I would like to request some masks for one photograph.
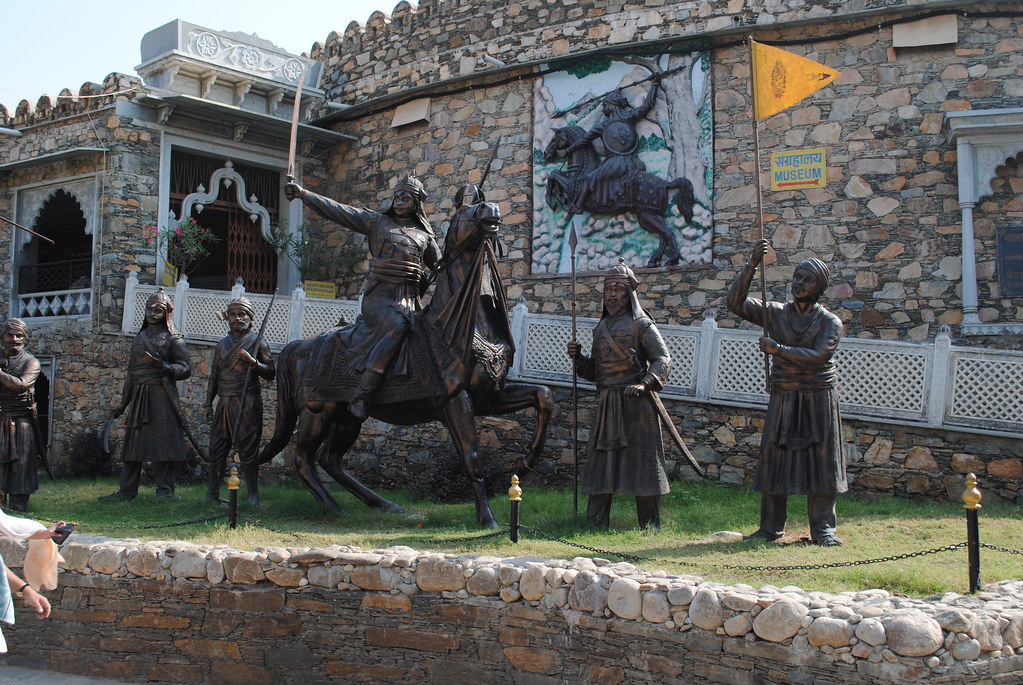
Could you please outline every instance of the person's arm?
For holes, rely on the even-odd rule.
[[[568,355],[572,358],[575,370],[579,377],[591,381],[595,381],[595,365],[591,357],[582,354],[582,349],[580,343],[571,341],[567,345],[567,349]]]
[[[758,325],[762,325],[765,311],[765,302],[748,296],[750,287],[757,268],[761,264],[768,249],[768,241],[761,239],[755,245],[751,252],[750,259],[744,266],[730,286],[725,305],[732,314]]]
[[[655,103],[659,87],[659,80],[655,78],[643,104],[635,110],[636,114],[634,121],[644,117],[653,107]]]
[[[46,618],[50,615],[51,607],[47,599],[15,574],[10,568],[6,568],[8,582],[12,593],[21,593],[27,607],[34,609],[40,619]]]
[[[206,398],[203,410],[204,417],[206,421],[211,421],[214,415],[213,408],[213,403],[218,393],[219,383],[220,361],[220,345],[218,344],[215,350],[210,363],[210,371],[207,388]]]
[[[6,365],[0,372],[0,384],[9,389],[16,392],[23,392],[33,387],[40,372],[40,365],[38,360],[32,359],[21,372],[20,375],[13,375],[7,371]]]
[[[811,347],[793,347],[780,344],[768,338],[762,339],[761,348],[769,354],[775,355],[803,369],[810,371],[818,369],[830,360],[837,350],[842,331],[842,325],[839,319],[830,313],[822,313],[824,319]]]
[[[648,365],[646,373],[641,382],[644,390],[656,392],[661,390],[667,382],[671,366],[671,358],[667,345],[655,324],[650,320],[641,331],[639,343],[643,357],[647,360]]]
[[[164,363],[164,371],[172,380],[177,381],[186,379],[191,376],[192,368],[188,351],[183,339],[180,335],[172,336],[168,342],[167,359]]]
[[[275,365],[268,344],[261,336],[258,341],[256,359],[257,363],[256,370],[259,377],[265,380],[272,380],[275,376]]]

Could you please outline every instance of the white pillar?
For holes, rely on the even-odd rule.
[[[711,389],[711,377],[713,364],[714,346],[717,328],[716,319],[716,312],[712,307],[704,311],[704,318],[701,324],[701,333],[698,346],[695,373],[696,371],[696,399],[705,400],[709,398]]]

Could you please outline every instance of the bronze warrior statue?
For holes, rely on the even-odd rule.
[[[28,340],[28,328],[21,319],[11,318],[0,324],[0,343],[3,353],[0,364],[0,469],[2,476],[0,488],[7,499],[6,508],[12,512],[26,512],[30,496],[38,489],[37,464],[36,457],[42,438],[36,418],[34,392],[36,380],[40,373],[40,362],[24,348]]]
[[[766,333],[759,341],[760,348],[771,357],[770,392],[754,489],[762,493],[760,527],[751,537],[775,540],[784,534],[787,499],[789,494],[807,495],[811,539],[816,544],[829,547],[842,544],[836,535],[836,495],[848,489],[841,431],[834,356],[842,333],[842,321],[817,302],[830,282],[830,270],[820,259],[806,259],[796,267],[791,284],[792,301],[785,304],[763,301],[748,296],[751,281],[768,250],[768,242],[762,238],[753,248],[750,258],[729,290],[727,303],[730,311],[743,319],[765,327]]]
[[[253,328],[254,307],[247,297],[239,297],[229,303],[226,316],[231,332],[219,341],[212,357],[204,413],[205,420],[211,421],[211,433],[208,493],[204,502],[220,502],[219,490],[225,475],[227,457],[232,445],[237,449],[248,492],[248,501],[251,506],[259,506],[258,481],[258,453],[263,424],[263,408],[259,379],[270,380],[274,378],[275,368],[268,344]],[[213,402],[218,395],[220,399],[214,413]]]
[[[114,408],[114,418],[127,412],[125,423],[125,438],[121,458],[123,463],[119,491],[99,498],[104,501],[132,500],[137,496],[143,461],[153,462],[157,498],[175,497],[175,467],[186,458],[184,443],[185,429],[175,382],[189,378],[192,369],[183,337],[175,331],[171,318],[172,303],[162,288],[147,300],[144,324],[134,339],[129,353],[128,368],[120,403]]]
[[[554,406],[552,393],[547,387],[507,381],[514,350],[503,285],[499,277],[495,251],[501,218],[498,205],[483,201],[479,187],[466,187],[455,200],[456,210],[445,238],[444,260],[437,262],[437,245],[418,205],[423,195],[419,182],[407,177],[395,188],[394,214],[372,212],[334,203],[289,184],[285,189],[336,221],[369,235],[373,265],[357,323],[286,345],[277,357],[277,419],[274,434],[260,455],[260,463],[270,460],[288,444],[297,426],[295,468],[316,499],[336,511],[344,513],[318,476],[320,467],[367,505],[396,512],[401,508],[364,486],[344,468],[344,454],[356,444],[364,421],[356,415],[365,410],[372,418],[398,425],[414,425],[442,420],[463,463],[476,505],[477,520],[482,526],[499,527],[488,502],[486,487],[479,472],[480,446],[476,416],[505,414],[527,408],[535,409],[536,423],[528,453],[520,459],[520,468],[530,468],[542,454],[547,423]],[[391,344],[396,340],[387,336],[393,323],[405,342],[393,368],[401,364],[401,354],[407,357],[407,371],[391,373],[366,404],[366,375],[374,383],[381,382],[388,357],[378,356],[370,332]],[[424,265],[437,277],[430,306],[418,312],[418,296]],[[370,351],[361,369],[350,362],[353,350],[360,347]],[[354,389],[362,386],[361,408],[352,409]],[[371,316],[384,330],[369,327]],[[317,450],[329,437],[329,449]]]
[[[604,283],[604,304],[602,317],[594,330],[591,356],[582,355],[580,343],[568,342],[567,352],[573,359],[579,376],[597,383],[598,405],[590,435],[582,481],[582,493],[589,495],[586,513],[590,525],[607,530],[613,493],[635,495],[640,528],[660,527],[660,496],[669,492],[658,413],[650,395],[663,387],[670,370],[670,355],[659,330],[636,296],[637,281],[633,271],[621,261],[607,273]]]
[[[371,394],[383,381],[387,374],[402,375],[406,369],[403,344],[413,324],[413,314],[421,309],[421,287],[428,282],[428,271],[436,267],[440,256],[436,239],[422,206],[426,193],[421,182],[410,174],[397,181],[390,206],[379,212],[343,204],[309,191],[292,182],[285,185],[285,195],[290,200],[298,198],[324,217],[344,227],[368,237],[371,260],[370,272],[365,283],[360,319],[357,323],[349,361],[362,375],[349,407],[349,412],[361,421],[368,416],[367,404]]]

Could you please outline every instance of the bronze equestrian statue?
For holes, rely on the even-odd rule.
[[[416,425],[439,420],[446,425],[470,479],[480,526],[499,527],[487,502],[485,486],[477,471],[479,445],[475,417],[486,415],[500,415],[528,408],[536,409],[536,424],[528,454],[518,462],[520,470],[531,467],[541,455],[554,402],[551,391],[543,386],[505,382],[514,353],[504,289],[497,272],[496,235],[501,217],[496,204],[481,201],[459,207],[448,231],[443,260],[433,262],[436,285],[434,296],[427,309],[419,310],[417,286],[430,278],[410,268],[402,272],[389,261],[376,268],[377,259],[393,260],[392,256],[381,257],[380,246],[391,244],[386,240],[369,240],[373,263],[367,289],[374,287],[373,278],[385,276],[396,281],[403,272],[408,279],[400,286],[408,298],[402,366],[396,362],[371,390],[363,382],[366,368],[373,368],[372,360],[363,368],[361,326],[366,326],[366,297],[357,323],[289,344],[279,353],[277,373],[278,411],[274,435],[261,454],[260,463],[268,462],[286,446],[297,423],[296,469],[319,503],[344,513],[317,476],[317,449],[330,436],[320,467],[367,505],[391,511],[402,510],[361,483],[344,468],[343,457],[358,438],[364,418],[356,402],[363,401],[367,416],[396,425]],[[410,226],[409,217],[423,215],[419,202],[412,213],[388,223],[359,209],[366,223],[375,222],[421,246],[420,257],[429,262],[435,253],[423,229]],[[285,192],[318,208],[332,202],[289,183]],[[346,208],[330,216],[345,219],[353,214],[354,208]],[[482,196],[477,189],[472,189],[472,201]],[[401,183],[395,193],[405,192]]]

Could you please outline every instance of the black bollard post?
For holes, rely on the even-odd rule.
[[[229,494],[229,523],[231,530],[236,529],[237,523],[238,497],[238,492],[240,484],[237,467],[232,466],[229,478],[227,482]]]
[[[519,485],[519,480],[518,476],[513,474],[511,478],[511,486],[508,491],[510,500],[510,538],[512,543],[518,543],[519,521],[519,508],[521,500],[522,491]]]
[[[966,479],[966,489],[963,493],[962,498],[965,503],[964,507],[967,511],[968,558],[969,566],[969,592],[974,595],[980,587],[980,565],[979,544],[978,511],[981,507],[980,502],[982,495],[977,487],[977,479],[974,473],[969,473]]]

